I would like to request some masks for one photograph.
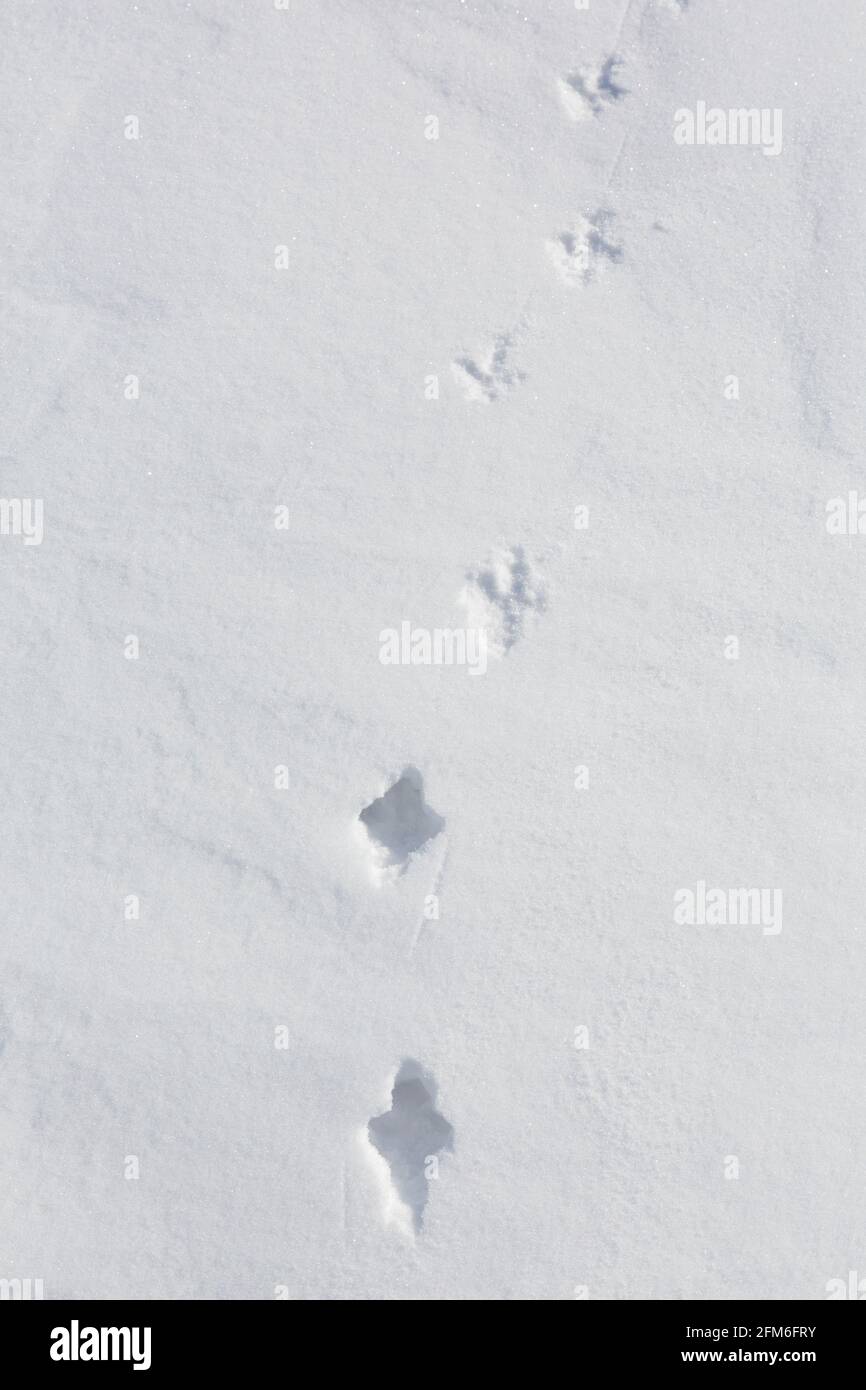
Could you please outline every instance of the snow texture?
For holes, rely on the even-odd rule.
[[[815,1299],[866,1263],[863,874],[866,515],[862,514],[866,321],[862,1],[750,0],[425,0],[412,6],[369,0],[38,0],[4,6],[0,69],[3,331],[0,382],[0,532],[4,830],[0,852],[0,1279],[43,1279],[46,1298],[541,1299]],[[381,661],[381,632],[420,632],[415,658]],[[463,627],[490,639],[468,679]]]

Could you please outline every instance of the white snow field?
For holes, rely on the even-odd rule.
[[[0,19],[2,296],[0,1013],[0,1279],[43,1279],[45,1298],[464,1300],[826,1298],[828,1282],[866,1269],[864,920],[866,535],[864,456],[866,20],[861,0],[473,0],[28,0],[4,0]]]

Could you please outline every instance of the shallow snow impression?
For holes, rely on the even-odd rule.
[[[452,364],[452,371],[455,381],[462,388],[465,399],[489,404],[498,400],[504,396],[523,379],[523,374],[510,364],[514,338],[509,334],[501,334],[489,349],[475,358],[468,356],[459,357]]]
[[[570,74],[560,79],[559,86],[563,105],[569,116],[577,123],[600,115],[606,106],[619,101],[628,94],[627,90],[620,82],[617,75],[623,60],[617,55],[610,55],[599,68]]]
[[[546,249],[563,283],[570,287],[581,287],[590,283],[604,272],[609,264],[619,262],[622,258],[622,248],[611,239],[608,229],[612,218],[605,210],[600,210],[592,217],[579,217],[573,226],[547,242]]]
[[[527,617],[531,614],[543,612],[546,605],[545,585],[521,545],[495,551],[489,562],[470,572],[458,600],[465,610],[468,624],[486,631],[489,651],[493,656],[502,657],[513,647],[523,633]]]

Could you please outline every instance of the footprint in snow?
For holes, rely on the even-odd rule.
[[[597,279],[609,265],[622,260],[622,248],[610,239],[609,228],[613,215],[601,209],[591,217],[579,216],[573,226],[546,243],[547,252],[559,276],[566,286],[581,288]]]
[[[411,1058],[402,1062],[392,1084],[390,1109],[370,1119],[367,1128],[367,1141],[387,1166],[379,1169],[384,1187],[386,1219],[400,1225],[409,1236],[420,1233],[429,1196],[429,1182],[438,1175],[440,1153],[453,1151],[454,1128],[435,1108],[436,1085],[429,1073]]]
[[[365,832],[371,852],[374,875],[380,883],[392,882],[406,871],[412,858],[445,828],[445,820],[425,803],[422,774],[412,766],[406,768],[390,788],[361,811],[358,819]]]
[[[523,379],[523,374],[509,365],[509,355],[512,345],[511,335],[502,334],[495,341],[492,347],[477,360],[467,356],[456,359],[452,364],[452,372],[457,383],[462,389],[467,400],[491,404],[500,399]]]
[[[566,112],[573,121],[580,122],[600,115],[606,107],[619,101],[628,94],[628,90],[620,85],[616,75],[622,64],[622,59],[616,55],[611,55],[600,68],[592,70],[584,69],[565,76],[559,80],[560,97]]]
[[[467,574],[467,581],[459,596],[459,601],[466,611],[468,626],[486,629],[488,650],[493,656],[504,657],[520,637],[528,614],[543,611],[546,605],[545,588],[521,546],[495,551],[488,563]]]

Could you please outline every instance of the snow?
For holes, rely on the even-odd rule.
[[[862,908],[865,538],[827,533],[826,503],[862,486],[864,313],[863,7],[748,0],[472,0],[387,5],[361,0],[197,0],[8,5],[2,54],[2,499],[43,501],[44,536],[32,545],[9,507],[1,536],[5,817],[0,975],[0,1277],[44,1278],[46,1297],[431,1299],[824,1298],[827,1282],[863,1265],[865,1119],[858,1062],[866,1048]],[[675,894],[697,886],[781,890],[783,928],[675,923]],[[783,112],[782,147],[677,144],[674,113],[698,106]],[[477,679],[461,662],[382,663],[379,634],[407,622],[426,632],[489,628],[491,658]],[[386,796],[409,772],[409,826]],[[385,843],[358,818],[385,798]]]

